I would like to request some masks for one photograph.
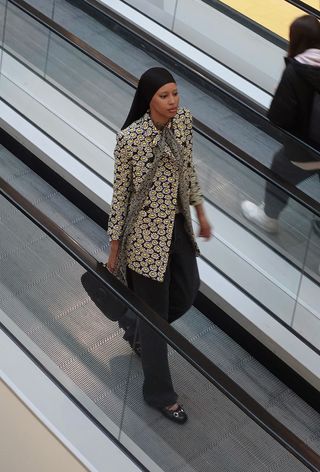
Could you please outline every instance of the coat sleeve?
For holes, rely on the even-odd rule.
[[[113,195],[107,233],[112,241],[121,239],[124,229],[124,225],[127,214],[131,192],[132,180],[132,162],[128,155],[125,137],[120,131],[117,136],[117,140],[114,155],[115,161]]]
[[[186,126],[187,130],[186,147],[186,151],[188,155],[188,160],[187,158],[189,173],[189,189],[190,193],[189,204],[195,206],[203,202],[203,198],[194,164],[193,159],[193,137],[192,120],[192,116],[189,110],[186,110]]]
[[[271,122],[288,131],[294,131],[299,115],[299,103],[293,79],[293,72],[290,65],[286,67],[274,96],[268,113],[268,117]]]

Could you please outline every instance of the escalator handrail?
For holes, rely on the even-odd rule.
[[[81,0],[81,5],[87,4],[101,13],[105,16],[112,18],[112,20],[153,46],[159,51],[165,51],[166,56],[174,57],[174,60],[190,70],[197,75],[199,79],[203,78],[226,95],[238,102],[244,107],[248,109],[256,115],[278,133],[280,132],[287,137],[301,146],[305,147],[320,157],[320,152],[296,136],[272,123],[269,120],[266,116],[266,111],[255,102],[253,102],[242,94],[217,78],[181,54],[176,50],[172,56],[172,50],[153,36],[149,35],[146,31],[140,29],[125,18],[118,14],[106,5],[99,2],[99,0]],[[230,9],[226,4],[220,4],[223,6]],[[200,121],[197,122],[201,125]]]
[[[203,78],[226,95],[238,102],[243,106],[247,108],[265,122],[278,133],[280,132],[290,139],[309,149],[320,157],[320,152],[296,136],[272,123],[266,118],[266,111],[255,102],[253,102],[242,94],[217,78],[181,54],[176,50],[172,56],[172,50],[153,36],[142,30],[137,27],[128,20],[117,13],[106,5],[99,2],[99,0],[81,0],[81,5],[87,4],[104,15],[109,17],[120,25],[156,48],[160,51],[165,51],[166,56],[174,57],[174,60],[190,70],[197,75],[199,79]],[[227,5],[221,4],[229,8]]]
[[[190,364],[256,423],[300,461],[313,472],[320,472],[320,456],[299,438],[275,418],[254,399],[230,378],[182,335],[173,328],[150,308],[132,292],[107,271],[98,270],[98,261],[91,255],[76,241],[46,215],[12,187],[9,183],[0,177],[0,193],[30,220],[42,230],[84,268],[98,278],[100,282],[140,318],[150,326]]]
[[[239,12],[227,4],[223,3],[218,0],[201,0],[204,2],[218,10],[242,24],[258,34],[282,48],[285,49],[287,48],[287,41],[282,38],[272,31],[264,27],[255,21]],[[312,15],[320,19],[320,11],[301,0],[283,0],[292,5],[303,12],[307,14]]]
[[[198,120],[194,118],[194,130],[206,138],[216,146],[223,150],[264,179],[268,181],[286,193],[304,207],[308,209],[318,217],[320,217],[320,203],[310,197],[293,185],[287,182],[269,169],[232,143]],[[138,79],[121,67],[116,64],[94,48],[52,20],[32,6],[28,4],[23,0],[8,0],[9,3],[13,4],[28,15],[63,39],[91,59],[105,68],[132,87],[137,88]]]
[[[288,3],[291,4],[302,11],[307,14],[312,15],[320,19],[320,11],[311,6],[300,0],[284,0]]]
[[[236,160],[240,162],[245,166],[252,170],[256,174],[260,176],[265,180],[271,183],[286,193],[300,204],[318,216],[320,216],[320,203],[305,193],[297,187],[291,184],[285,180],[268,168],[241,149],[205,125],[194,118],[194,129],[200,134],[206,138],[218,147],[230,155]]]
[[[86,4],[97,11],[104,16],[110,18],[116,23],[120,25],[124,28],[150,45],[158,51],[164,53],[175,62],[192,71],[200,80],[204,79],[226,95],[237,101],[243,106],[256,113],[261,117],[265,119],[266,112],[264,108],[237,90],[192,61],[187,57],[181,54],[176,49],[173,53],[171,48],[154,36],[150,35],[147,31],[141,29],[129,20],[98,0],[81,0],[82,4]],[[255,87],[260,88],[257,84],[252,83]],[[223,67],[228,68],[225,64],[221,63]],[[246,77],[242,77],[247,81],[250,82]],[[219,62],[216,58],[215,61]],[[83,5],[79,7],[83,8]]]
[[[263,26],[248,16],[239,12],[236,8],[234,8],[226,3],[221,2],[218,0],[202,0],[203,2],[244,26],[268,41],[285,50],[287,46],[287,41],[283,38],[271,30]]]

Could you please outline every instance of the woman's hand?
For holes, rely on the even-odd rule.
[[[199,204],[195,206],[195,207],[199,224],[200,228],[199,231],[198,236],[201,237],[205,238],[207,241],[211,238],[212,234],[212,229],[210,224],[206,216],[203,205],[202,203]]]
[[[107,269],[112,273],[114,272],[116,265],[119,251],[120,241],[118,240],[113,240],[112,242],[111,240],[110,251],[107,263],[106,264]]]
[[[200,227],[198,235],[199,237],[203,237],[204,238],[208,241],[212,236],[212,230],[211,226],[206,217],[204,215],[199,218],[199,223]]]

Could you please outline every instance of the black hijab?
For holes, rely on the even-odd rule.
[[[168,83],[175,83],[176,81],[168,70],[160,67],[155,67],[149,69],[141,75],[138,85],[130,110],[128,115],[121,129],[125,129],[131,124],[143,116],[149,108],[150,101],[159,88],[160,88]]]

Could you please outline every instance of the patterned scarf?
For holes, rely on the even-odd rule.
[[[121,239],[117,262],[114,274],[117,278],[127,285],[126,275],[127,267],[127,251],[128,239],[133,229],[139,213],[142,209],[145,201],[150,190],[154,178],[162,157],[165,154],[167,145],[170,148],[173,160],[178,166],[179,183],[178,188],[178,196],[180,200],[181,211],[184,216],[186,230],[197,252],[198,252],[193,236],[192,222],[188,197],[188,184],[183,177],[183,151],[181,145],[177,142],[171,129],[166,127],[162,130],[160,139],[153,151],[154,160],[152,165],[139,188],[138,192],[131,195],[129,207],[125,223],[123,235]]]

